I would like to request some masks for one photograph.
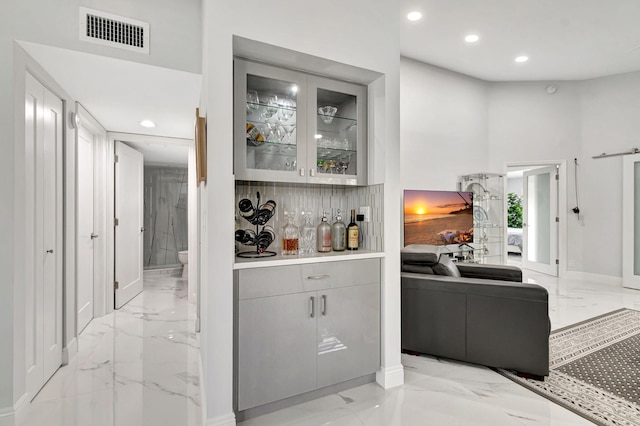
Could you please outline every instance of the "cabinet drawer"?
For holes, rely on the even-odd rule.
[[[318,290],[348,286],[378,283],[380,282],[380,263],[379,259],[360,259],[358,260],[352,260],[333,262],[309,264],[300,265],[302,282],[306,291]]]
[[[277,266],[260,268],[244,269],[236,271],[236,281],[238,288],[238,299],[242,300],[334,288],[356,285],[380,283],[380,259],[361,259],[298,265]]]
[[[279,266],[260,268],[248,269],[236,271],[236,280],[238,287],[238,299],[242,300],[281,295],[287,294],[298,293],[305,291],[301,279],[300,265],[290,265],[288,266]]]

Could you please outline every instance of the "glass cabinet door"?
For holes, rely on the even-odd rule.
[[[306,124],[304,119],[298,119],[304,116],[305,103],[304,94],[304,75],[291,71],[250,62],[235,60],[235,78],[234,133],[235,145],[234,166],[237,179],[252,180],[265,180],[306,181],[305,165],[306,157]]]
[[[309,76],[309,127],[313,135],[309,140],[308,163],[310,170],[310,181],[321,183],[348,184],[354,185],[366,183],[366,149],[363,144],[366,139],[365,107],[366,103],[366,97],[365,87],[333,80]]]

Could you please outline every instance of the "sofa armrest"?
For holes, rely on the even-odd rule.
[[[469,278],[487,279],[517,282],[522,282],[522,273],[521,269],[515,266],[503,265],[482,264],[464,263],[456,263],[458,269],[462,277]]]

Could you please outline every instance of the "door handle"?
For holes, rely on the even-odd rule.
[[[322,295],[321,300],[321,314],[324,316],[326,316],[326,302],[327,298],[326,295]]]
[[[315,175],[315,168],[314,170],[313,168],[309,170],[311,178],[312,177],[316,176]]]
[[[144,228],[143,226],[140,230],[140,232],[145,232],[146,230],[145,226]]]
[[[311,296],[309,300],[309,314],[310,318],[314,318],[315,316],[315,297]]]
[[[320,275],[316,275],[308,276],[307,279],[310,280],[321,280],[330,278],[330,275],[326,274],[322,274]]]
[[[50,253],[52,253],[50,254],[54,253],[54,250],[53,249],[50,249],[45,252]]]
[[[98,238],[99,236],[98,234],[92,233],[91,232],[90,238],[93,239]]]
[[[305,170],[306,169],[302,168],[300,169],[299,170],[299,175],[301,176],[305,176]]]

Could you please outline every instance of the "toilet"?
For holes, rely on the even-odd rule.
[[[178,259],[179,261],[183,266],[182,278],[188,278],[188,251],[186,250],[184,251],[179,251],[178,254]]]

